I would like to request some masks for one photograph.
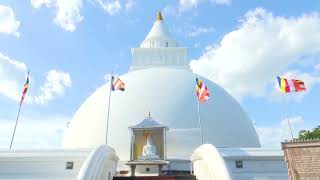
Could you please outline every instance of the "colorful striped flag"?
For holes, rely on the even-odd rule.
[[[118,90],[123,91],[125,90],[125,84],[117,77],[116,79],[113,75],[111,78],[111,84],[112,82],[111,87],[112,91]]]
[[[196,94],[198,98],[198,101],[203,103],[209,100],[210,94],[210,93],[208,89],[202,81],[197,78],[196,79]]]
[[[300,80],[290,79],[282,78],[278,76],[277,78],[278,80],[279,86],[281,93],[286,93],[297,92],[301,92],[306,91],[306,88],[304,82]]]
[[[21,106],[25,98],[27,91],[29,87],[29,71],[28,73],[26,83],[25,82],[24,86],[21,98],[20,102],[20,106]]]

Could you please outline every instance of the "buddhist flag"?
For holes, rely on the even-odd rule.
[[[29,73],[28,71],[27,80],[26,78],[26,83],[24,85],[22,94],[20,102],[20,106],[21,106],[25,98],[27,91],[29,87]]]
[[[203,103],[207,101],[208,101],[210,94],[209,90],[207,88],[203,82],[197,78],[196,79],[196,93],[198,100],[198,101]]]
[[[306,91],[306,88],[304,82],[300,80],[290,79],[282,78],[278,76],[277,78],[278,80],[279,86],[281,93],[286,93],[297,92],[301,92]]]
[[[116,79],[113,75],[111,78],[111,90],[113,91],[117,90],[124,91],[125,89],[125,85],[117,76]]]

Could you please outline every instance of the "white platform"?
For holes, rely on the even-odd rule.
[[[282,150],[269,149],[255,148],[216,148],[209,144],[205,144],[196,149],[193,154],[191,158],[194,168],[194,172],[198,179],[199,180],[211,179],[212,180],[258,180],[288,180],[288,171],[286,165],[284,161],[283,154]],[[238,162],[238,166],[237,168],[236,162]]]
[[[0,179],[61,179],[75,179],[83,163],[91,151],[93,149],[61,150],[55,150],[0,150]],[[73,162],[73,169],[66,169],[66,162]]]
[[[264,179],[265,180],[289,180],[288,173],[286,164],[284,161],[283,154],[282,150],[269,149],[255,148],[220,148],[219,150],[227,165],[229,171],[233,179],[238,180]],[[243,167],[241,168],[236,168],[235,161],[242,161]]]
[[[113,149],[105,145],[102,145],[95,149],[77,149],[69,150],[65,149],[43,150],[0,150],[0,179],[11,179],[9,180],[17,179],[21,180],[34,179],[39,179],[43,180],[47,179],[54,180],[52,179],[63,180],[75,179],[82,180],[99,180],[97,179],[111,180],[115,174],[118,158]],[[67,164],[72,164],[72,167],[67,168]]]

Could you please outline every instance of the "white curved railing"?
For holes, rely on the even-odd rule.
[[[113,176],[115,175],[117,163],[119,159],[113,149],[105,145],[102,145],[92,151],[87,158],[83,164],[77,176],[77,180],[112,180]]]
[[[194,174],[197,178],[199,180],[231,180],[231,178],[226,165],[223,159],[218,151],[213,145],[209,144],[204,144],[196,149],[193,153],[191,157],[192,165],[193,163]]]

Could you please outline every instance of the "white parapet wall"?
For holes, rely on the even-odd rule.
[[[191,157],[191,160],[193,164],[194,173],[198,180],[231,180],[231,178],[228,171],[227,166],[224,161],[219,152],[213,145],[209,144],[204,144],[198,148],[194,151]]]
[[[83,164],[77,176],[77,180],[112,180],[114,175],[115,175],[117,166],[117,163],[119,159],[114,150],[106,145],[102,145],[90,153],[90,154]]]
[[[43,180],[47,179],[54,180],[52,179],[61,180],[74,180],[78,178],[81,170],[81,174],[92,174],[91,167],[87,166],[93,166],[92,161],[106,168],[106,170],[101,170],[96,173],[99,174],[108,174],[113,168],[114,174],[117,161],[117,156],[112,148],[104,147],[96,149],[63,149],[41,150],[0,150],[0,179],[8,179],[12,180],[17,179],[22,180],[34,179]],[[97,156],[96,153],[103,156],[99,158],[91,158]],[[100,151],[106,151],[105,153]]]
[[[288,170],[283,156],[283,151],[280,149],[251,148],[218,148],[219,151],[225,162],[226,163],[232,179],[237,180],[254,180],[258,179],[269,180],[289,180],[288,174]]]
[[[266,180],[289,180],[288,171],[286,165],[284,161],[283,154],[282,150],[278,149],[249,148],[215,148],[213,145],[205,144],[196,149],[193,153],[191,159],[193,166],[195,174],[198,180],[217,180],[215,179],[224,180],[259,180],[257,179]]]
[[[67,150],[58,149],[54,150],[4,150],[0,151],[0,179],[75,179],[83,163],[92,150],[93,149],[83,149]]]

